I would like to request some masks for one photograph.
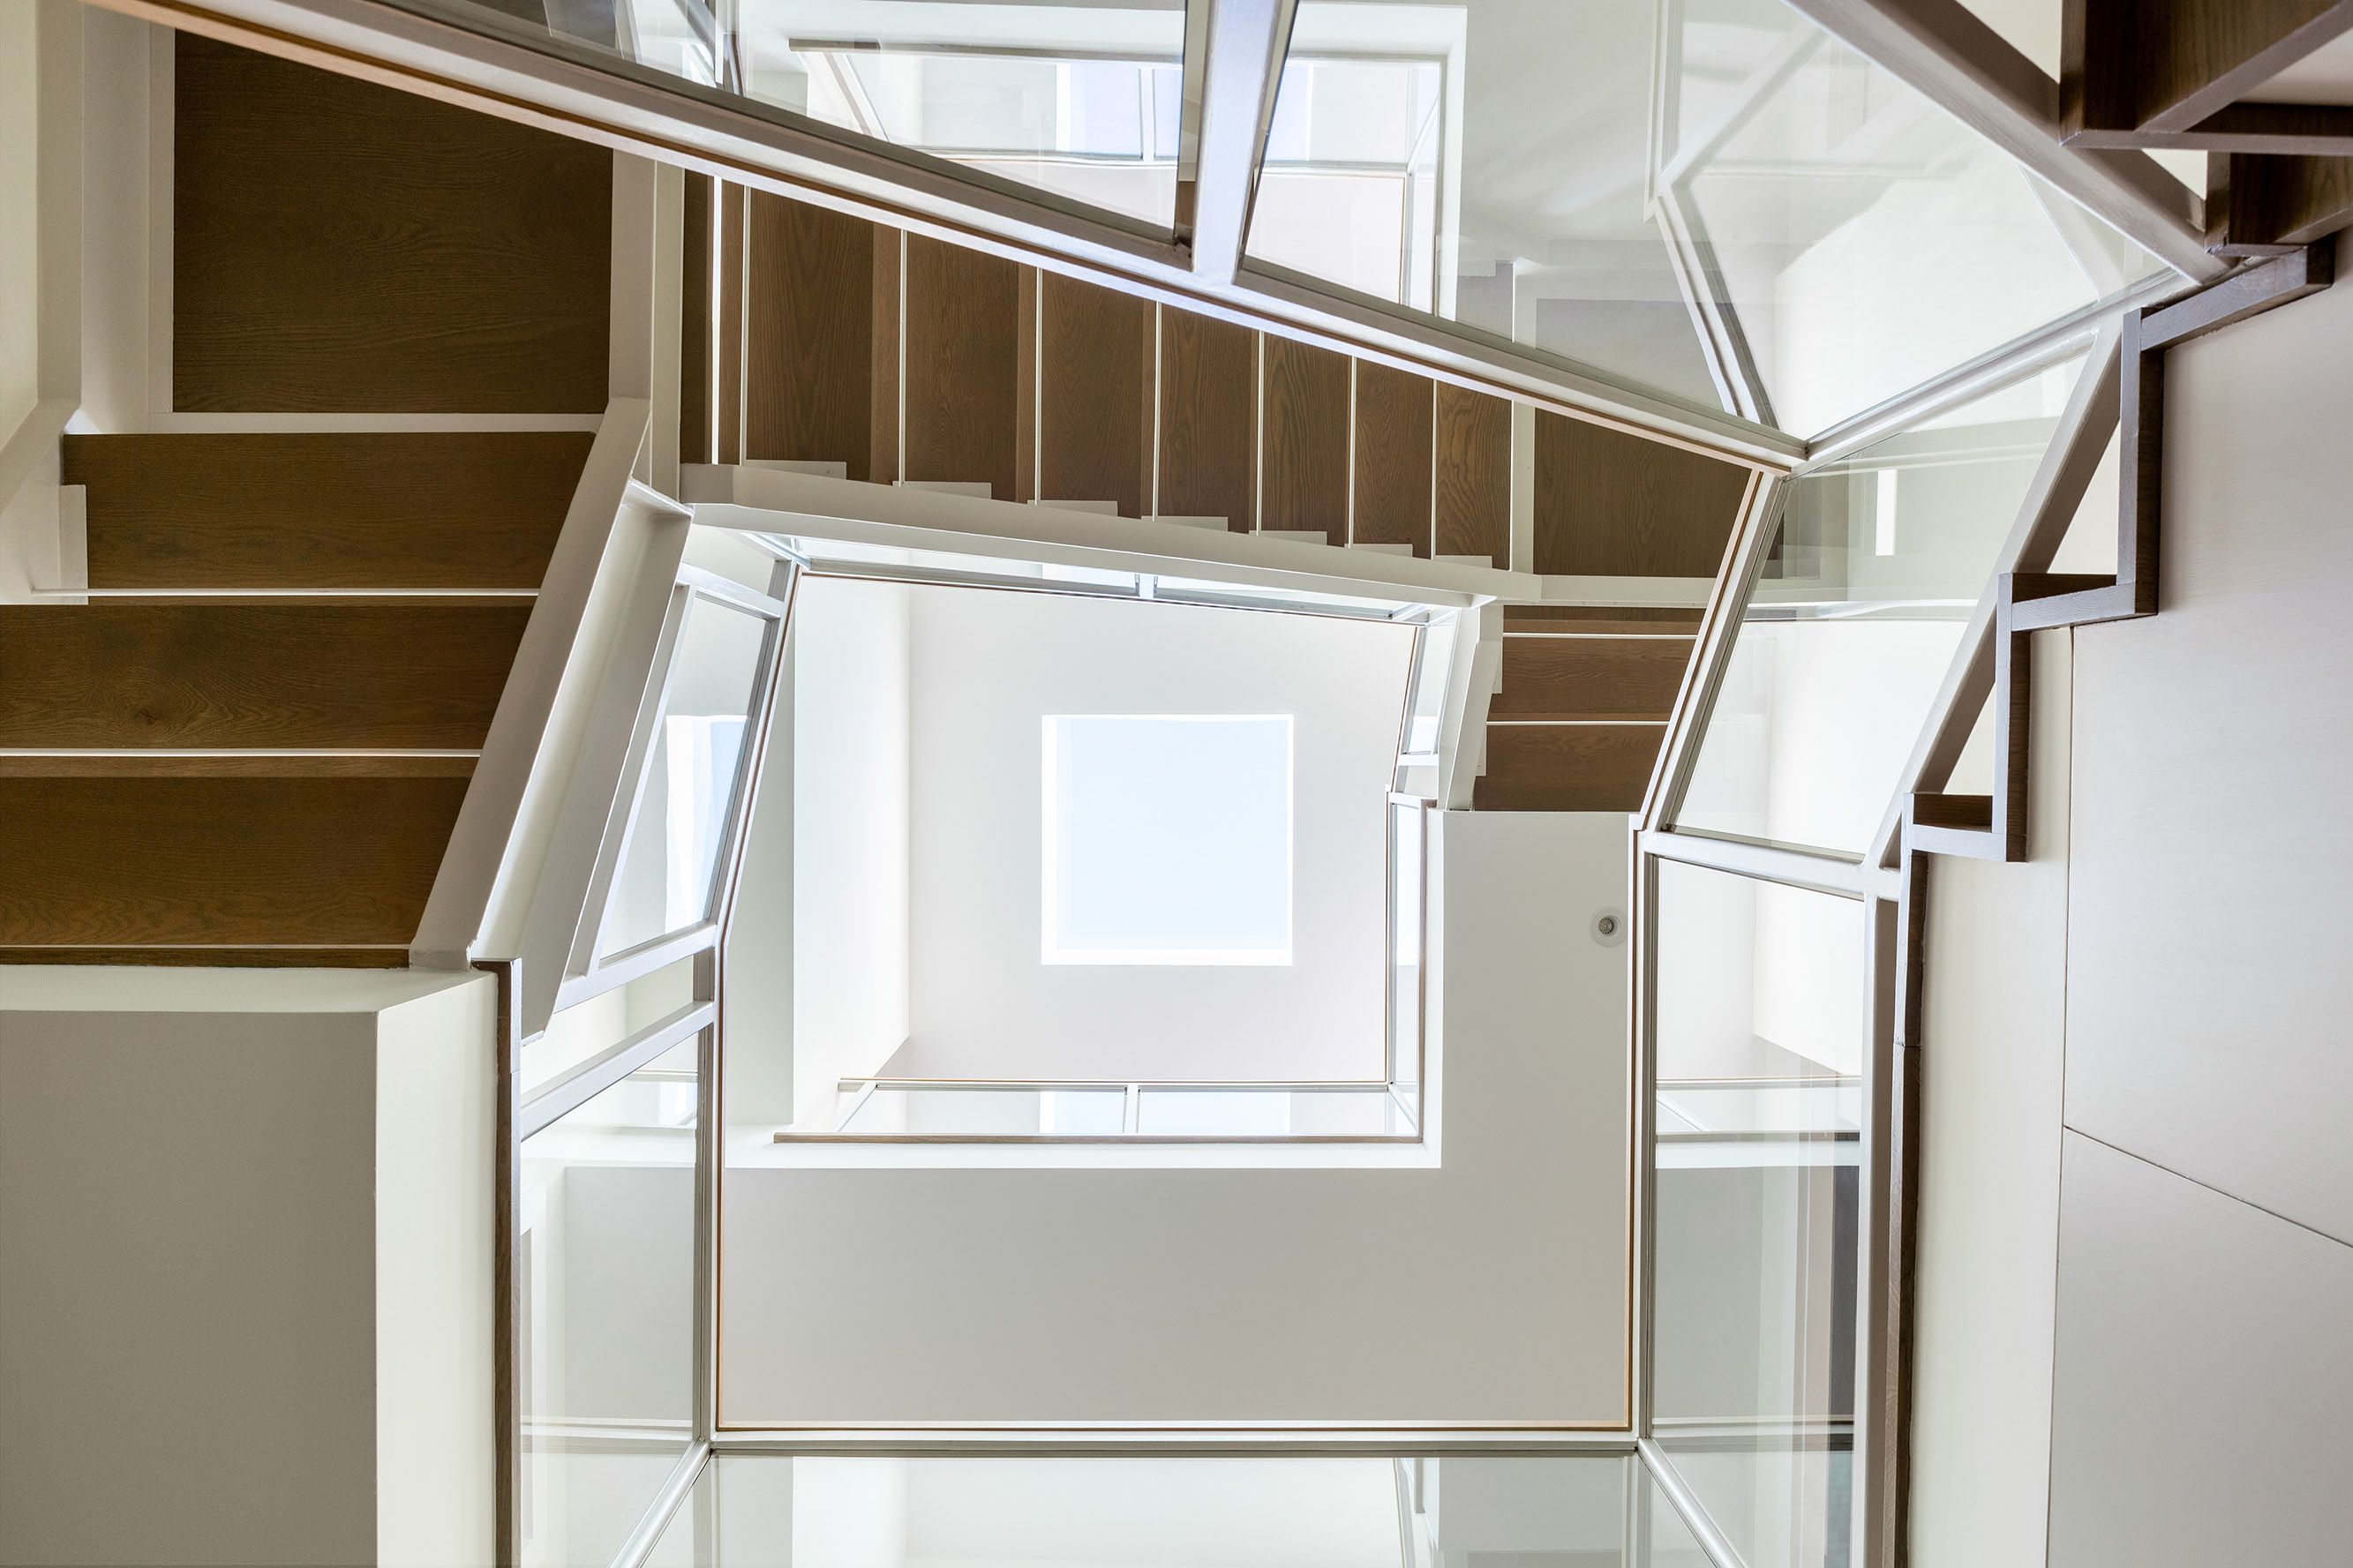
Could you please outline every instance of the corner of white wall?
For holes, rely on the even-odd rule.
[[[387,1565],[488,1563],[495,1558],[494,1303],[497,982],[477,973],[377,1014],[375,1075],[375,1397],[377,1562]]]

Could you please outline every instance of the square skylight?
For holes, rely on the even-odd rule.
[[[1046,715],[1042,721],[1042,960],[1049,964],[1276,965],[1292,963],[1293,858],[1293,719],[1291,715]]]

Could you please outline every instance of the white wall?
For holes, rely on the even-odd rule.
[[[25,0],[0,8],[0,441],[4,441],[34,405],[38,391],[38,182],[37,6]]]
[[[790,973],[754,981],[789,1000],[765,1027],[731,1024],[730,1074],[741,1056],[765,1061],[744,1098],[731,1082],[731,1113],[740,1121],[802,1121],[809,1131],[829,1131],[839,1077],[872,1075],[906,1041],[909,1030],[910,589],[885,584],[812,578],[802,584],[795,612],[789,715],[790,764],[765,781],[748,852],[744,915],[731,940],[731,974],[772,967]],[[785,910],[769,891],[781,873],[788,873],[792,908]],[[789,1083],[775,1068],[778,1058],[790,1063]],[[789,1018],[789,1033],[777,1039],[776,1025]]]
[[[1380,1078],[1384,1066],[1383,946],[1386,809],[1411,645],[1406,628],[1384,623],[1050,595],[921,587],[913,593],[912,1068],[929,1076],[1306,1079]],[[1294,963],[1282,967],[1047,965],[1040,962],[1040,734],[1047,713],[1288,713],[1295,716]]]
[[[491,1547],[490,1237],[494,983],[485,974],[25,968],[0,976],[0,1562],[18,1563],[481,1562]]]
[[[1593,912],[1625,904],[1626,819],[1613,815],[1447,814],[1435,835],[1433,885],[1440,896],[1434,1046],[1442,1061],[1443,1164],[1436,1168],[818,1168],[771,1145],[737,1149],[726,1182],[724,1411],[729,1421],[1398,1420],[1618,1422],[1624,1417],[1627,1207],[1625,953],[1587,935]]]

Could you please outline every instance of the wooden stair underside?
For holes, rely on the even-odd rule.
[[[1475,810],[1608,812],[1638,810],[1665,735],[1667,721],[1694,652],[1699,611],[1627,606],[1513,606],[1505,608],[1501,685],[1489,704],[1484,771],[1473,786]]]

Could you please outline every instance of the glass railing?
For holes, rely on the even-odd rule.
[[[1388,1085],[1077,1081],[1073,1082],[843,1079],[833,1136],[849,1138],[1079,1142],[1110,1140],[1230,1142],[1396,1139],[1411,1141],[1417,1131],[1412,1107]],[[786,1141],[823,1140],[828,1134],[806,1134]]]

